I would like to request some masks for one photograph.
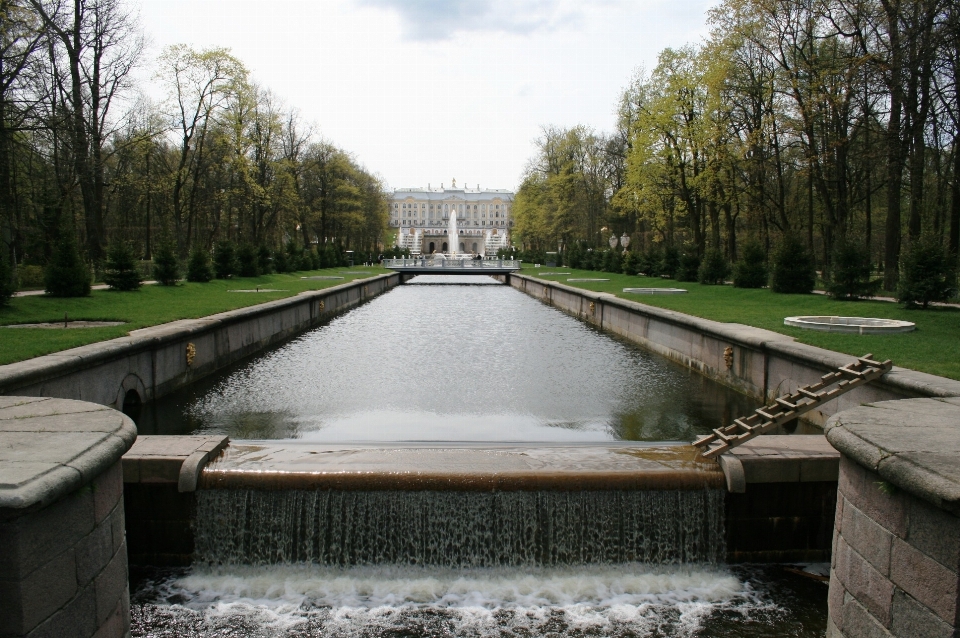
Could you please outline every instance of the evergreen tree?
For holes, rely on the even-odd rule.
[[[701,260],[699,256],[694,251],[685,252],[681,257],[676,275],[677,281],[684,282],[690,282],[697,281]]]
[[[226,279],[237,272],[236,253],[233,243],[228,240],[222,240],[217,244],[214,256],[214,273],[217,279]]]
[[[935,237],[922,237],[905,251],[901,259],[897,296],[898,301],[905,304],[907,308],[921,307],[926,309],[930,303],[946,301],[951,295],[957,293],[954,284],[956,274],[951,266],[949,254]]]
[[[879,279],[871,281],[871,272],[870,257],[865,247],[860,244],[843,239],[836,244],[833,257],[833,269],[829,281],[825,286],[827,292],[835,299],[851,300],[874,296],[883,282]]]
[[[665,247],[663,254],[662,267],[662,274],[667,276],[670,278],[675,278],[680,265],[680,250],[675,246],[669,245]]]
[[[2,255],[2,251],[0,251],[0,307],[6,306],[16,290],[16,287],[13,281],[10,267],[6,257]]]
[[[790,234],[784,236],[773,256],[773,266],[771,280],[771,289],[776,293],[805,294],[812,292],[816,282],[816,276],[815,265],[812,257],[805,245],[798,237]]]
[[[704,258],[698,270],[698,280],[701,284],[712,285],[722,285],[730,272],[730,266],[721,250],[715,248],[711,248],[706,251]]]
[[[56,297],[80,297],[89,295],[91,286],[91,273],[81,257],[72,231],[64,230],[61,234],[53,256],[45,271],[45,288],[47,293]]]
[[[242,277],[258,277],[261,273],[259,255],[256,248],[253,245],[245,243],[238,248],[236,257],[237,265],[237,273]]]
[[[262,274],[270,274],[273,270],[273,260],[271,251],[266,245],[262,244],[258,247],[257,256],[261,275]]]
[[[286,252],[282,249],[276,249],[273,254],[273,263],[276,273],[286,273],[291,271]]]
[[[206,283],[212,280],[213,276],[209,253],[200,246],[196,246],[191,253],[188,264],[187,277],[188,281],[193,282]]]
[[[735,287],[744,288],[760,288],[766,285],[768,277],[765,251],[762,244],[756,240],[749,240],[743,246],[740,259],[733,267],[733,283]]]
[[[120,291],[130,291],[139,289],[143,278],[137,266],[136,258],[128,243],[118,240],[113,243],[108,250],[104,276],[104,281],[110,288]]]
[[[172,243],[168,241],[162,241],[154,255],[153,264],[153,277],[160,285],[167,286],[172,286],[176,285],[181,275],[178,261]]]

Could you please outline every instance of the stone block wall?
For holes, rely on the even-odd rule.
[[[921,500],[887,482],[878,474],[844,457],[841,466],[833,546],[828,637],[898,637],[953,638],[958,624],[958,568],[960,564],[960,518]]]
[[[119,637],[129,635],[130,622],[123,498],[123,478],[120,460],[118,458],[111,467],[85,486],[66,495],[47,507],[25,511],[9,508],[0,509],[0,637]]]
[[[826,438],[841,454],[829,598],[828,638],[899,637],[956,638],[960,624],[960,464],[960,398],[923,399],[872,403],[834,415],[826,425]]]

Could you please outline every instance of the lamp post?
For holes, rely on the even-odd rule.
[[[620,243],[623,248],[626,250],[630,242],[630,237],[624,232],[620,239]]]

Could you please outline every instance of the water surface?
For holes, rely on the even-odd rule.
[[[678,365],[611,336],[488,277],[421,276],[273,350],[148,406],[138,422],[141,433],[225,433],[235,439],[292,438],[321,442],[368,441],[477,441],[572,442],[689,440],[757,407],[755,402]]]

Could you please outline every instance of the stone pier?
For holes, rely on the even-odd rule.
[[[931,399],[927,398],[873,403],[842,412],[827,421],[827,440],[841,452],[841,458],[829,598],[828,638],[895,637],[951,638],[957,636],[960,559],[960,398]]]
[[[133,421],[114,409],[80,401],[31,397],[0,397],[0,637],[123,637],[130,633],[128,581],[121,458],[134,442],[137,433]]]

